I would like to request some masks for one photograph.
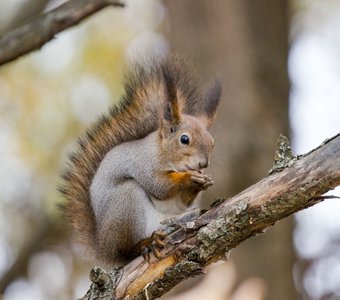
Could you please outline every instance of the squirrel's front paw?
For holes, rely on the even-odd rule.
[[[186,188],[190,188],[200,190],[204,190],[213,185],[213,182],[210,175],[203,174],[202,172],[193,170],[187,170],[189,171],[181,172],[172,172],[168,173],[168,175],[172,182],[177,186]]]
[[[202,190],[206,190],[208,187],[212,186],[214,182],[213,181],[210,175],[204,174],[200,172],[196,171],[190,171],[191,175],[191,182],[193,187],[198,188]]]

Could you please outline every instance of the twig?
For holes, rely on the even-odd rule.
[[[104,290],[100,291],[94,282],[89,291],[82,299],[146,299],[145,290],[146,285],[149,299],[154,299],[161,296],[181,281],[187,278],[201,273],[204,267],[214,261],[225,258],[228,251],[250,237],[263,232],[277,221],[284,218],[293,213],[323,201],[327,196],[321,197],[324,193],[340,185],[340,134],[325,142],[320,146],[306,155],[295,157],[289,155],[293,161],[285,159],[285,164],[273,170],[272,174],[230,199],[217,203],[210,209],[202,214],[196,211],[180,217],[177,222],[173,220],[166,222],[168,231],[172,231],[164,241],[166,245],[165,249],[161,252],[163,258],[158,260],[151,255],[150,262],[146,262],[143,258],[139,257],[118,271],[114,269],[113,277],[120,280],[112,280],[118,284],[110,287],[110,291]],[[280,146],[278,150],[284,156]]]
[[[110,5],[120,7],[124,6],[121,2],[112,0],[71,0],[49,12],[39,17],[33,21],[8,33],[0,38],[0,65],[7,63],[14,60],[19,57],[32,51],[41,48],[44,44],[53,39],[56,34],[64,30],[77,24],[89,16]]]

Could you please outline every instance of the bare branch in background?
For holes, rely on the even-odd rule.
[[[2,26],[0,26],[0,36],[1,36],[10,31],[26,23],[40,14],[45,8],[49,1],[50,0],[37,0],[33,1],[26,1],[19,4],[17,8],[16,12],[12,18]]]
[[[90,278],[93,283],[90,289],[83,299],[155,299],[164,294],[181,281],[189,277],[202,273],[205,266],[217,260],[226,259],[227,252],[252,236],[261,233],[276,222],[296,212],[320,202],[324,199],[321,195],[340,185],[340,133],[307,154],[296,157],[291,155],[290,146],[284,138],[280,137],[277,147],[274,166],[271,170],[271,174],[252,186],[230,199],[218,201],[206,212],[193,211],[174,220],[165,221],[166,230],[171,232],[164,241],[166,245],[161,252],[163,258],[159,260],[152,256],[149,263],[140,256],[129,264],[120,269],[112,271],[108,273],[100,268],[95,268],[91,271]]]
[[[44,44],[53,39],[56,34],[64,30],[77,24],[89,16],[108,6],[114,6],[121,7],[125,6],[121,2],[112,0],[71,0],[57,8],[41,16],[30,23],[27,24],[8,33],[0,38],[0,66],[14,60],[19,57],[32,51],[41,48]]]

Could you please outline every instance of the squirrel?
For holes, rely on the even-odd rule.
[[[70,156],[70,161],[67,169],[63,176],[63,183],[59,190],[66,199],[62,207],[65,216],[73,228],[76,240],[86,248],[88,255],[95,258],[96,262],[108,267],[120,266],[130,261],[139,254],[135,250],[140,241],[147,241],[150,236],[160,228],[160,220],[185,212],[201,192],[213,184],[211,177],[202,172],[208,165],[214,141],[207,129],[213,123],[220,100],[221,92],[221,83],[216,79],[204,96],[200,93],[183,58],[171,54],[167,58],[150,60],[147,64],[136,61],[125,77],[125,93],[120,102],[112,107],[109,113],[101,117],[78,141],[78,148]],[[162,244],[156,236],[155,241]]]

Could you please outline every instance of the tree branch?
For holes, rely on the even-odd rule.
[[[250,237],[263,232],[268,227],[291,214],[320,202],[325,198],[320,196],[340,184],[340,133],[307,154],[296,157],[291,155],[289,142],[280,136],[277,147],[274,166],[271,170],[271,174],[252,186],[230,199],[220,199],[206,212],[192,211],[176,219],[166,221],[164,225],[166,231],[171,232],[164,241],[166,245],[161,252],[163,258],[158,260],[152,255],[148,263],[141,256],[119,270],[114,270],[108,273],[97,267],[91,271],[90,278],[93,283],[90,289],[83,299],[154,299],[162,295],[184,279],[202,273],[205,266],[214,261],[225,258],[228,251]]]
[[[89,16],[110,5],[121,7],[125,6],[119,1],[109,0],[70,0],[57,8],[41,16],[30,23],[12,31],[0,38],[0,65],[7,63],[14,60],[19,57],[32,51],[41,48],[44,44],[53,39],[56,34],[64,30],[77,24]]]

